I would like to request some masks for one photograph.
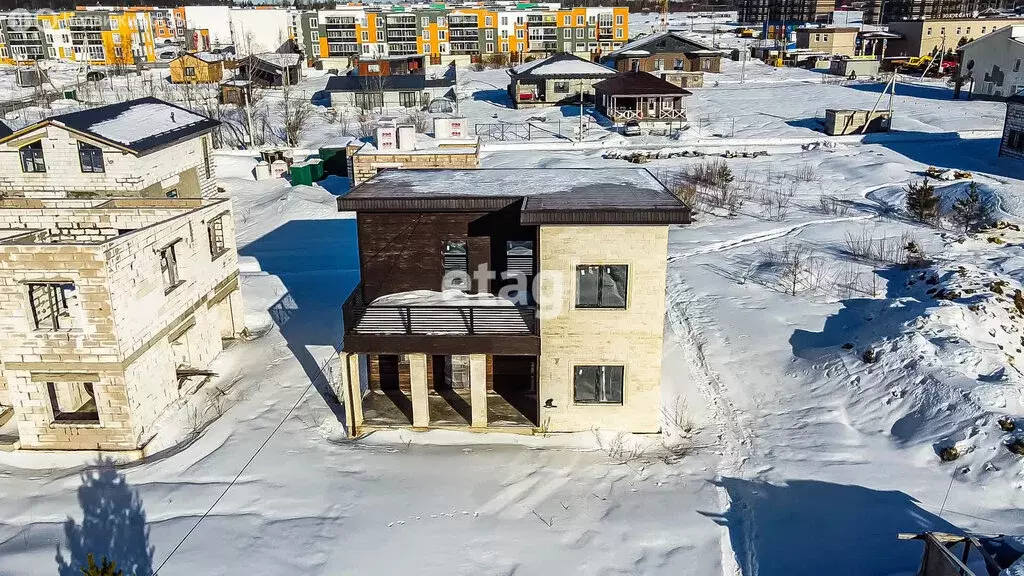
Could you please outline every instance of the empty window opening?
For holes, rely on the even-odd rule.
[[[623,366],[575,366],[574,371],[574,402],[579,403],[600,403],[621,404],[623,396]]]
[[[628,267],[624,265],[582,265],[577,267],[576,308],[610,308],[625,309],[627,300],[627,285]]]
[[[99,416],[92,382],[47,382],[48,394],[53,415],[54,422],[68,422],[99,423]]]
[[[533,241],[527,240],[521,241],[507,241],[506,246],[507,270],[509,275],[522,275],[528,277],[534,276],[534,256]]]
[[[182,283],[178,274],[176,246],[176,242],[159,251],[160,267],[161,272],[165,289],[168,292]]]
[[[210,254],[212,259],[215,259],[227,251],[225,243],[223,225],[223,217],[219,216],[211,219],[207,225],[208,230]]]
[[[77,293],[74,284],[66,283],[29,283],[29,300],[34,325],[34,329],[48,331],[68,330],[74,327],[74,316],[73,311],[77,310]]]

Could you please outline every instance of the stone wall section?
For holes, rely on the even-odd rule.
[[[557,275],[562,282],[542,282],[540,302],[542,311],[559,312],[553,317],[540,319],[541,353],[538,372],[541,427],[553,432],[587,431],[594,428],[635,432],[657,432],[660,428],[661,393],[660,389],[664,322],[668,226],[542,226],[540,230],[540,273]],[[575,309],[577,265],[624,264],[628,266],[626,309]],[[574,366],[615,365],[624,367],[623,402],[619,404],[575,404],[573,390]],[[544,407],[549,399],[554,408]]]

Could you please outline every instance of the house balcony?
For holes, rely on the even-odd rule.
[[[420,291],[385,296],[365,305],[361,300],[360,286],[343,306],[343,313],[345,329],[344,350],[356,353],[399,353],[422,352],[437,354],[462,354],[481,353],[504,354],[539,354],[539,335],[536,307],[515,305],[510,301],[490,295],[472,295],[447,301],[434,298],[422,299]],[[431,295],[444,295],[449,293],[445,292]]]

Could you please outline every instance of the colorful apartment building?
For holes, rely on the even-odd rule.
[[[628,8],[611,7],[562,9],[555,5],[459,6],[433,5],[425,7],[395,6],[388,10],[369,8],[361,5],[304,13],[300,19],[305,52],[312,59],[324,60],[423,54],[431,56],[434,62],[462,57],[473,60],[502,53],[517,61],[524,54],[540,55],[567,52],[587,55],[614,50],[626,42],[628,37]]]

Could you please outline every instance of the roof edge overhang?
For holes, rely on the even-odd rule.
[[[534,211],[524,210],[521,214],[520,221],[522,225],[660,225],[691,224],[691,210],[684,206],[643,210],[631,209],[595,209],[539,210]]]

